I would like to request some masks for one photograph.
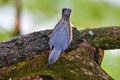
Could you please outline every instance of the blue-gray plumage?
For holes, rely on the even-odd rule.
[[[55,63],[57,59],[58,59],[62,52],[63,52],[69,47],[72,37],[72,28],[70,26],[70,21],[69,20],[71,12],[71,9],[64,8],[62,11],[62,18],[61,19],[55,27],[51,35],[49,42],[50,48],[51,50],[48,61],[49,62],[48,65]]]

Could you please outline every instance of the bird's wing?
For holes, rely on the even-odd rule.
[[[64,48],[64,50],[69,46],[70,42],[71,31],[70,27],[69,22],[67,22],[63,20],[61,20],[56,26],[51,35],[49,42],[50,45],[56,45],[60,47]]]

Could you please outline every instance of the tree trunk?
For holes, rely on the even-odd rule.
[[[14,0],[15,2],[16,14],[16,21],[14,31],[12,34],[12,38],[13,37],[20,35],[21,32],[20,29],[21,24],[20,26],[21,22],[21,16],[22,4],[22,0]]]
[[[48,68],[47,67],[48,60],[49,48],[48,42],[51,31],[52,30],[41,31],[32,33],[25,35],[20,36],[12,38],[11,40],[3,42],[0,43],[0,65],[1,69],[0,70],[0,80],[7,80],[10,78],[13,80],[17,80],[23,77],[33,75],[31,76],[39,75],[36,77],[46,78],[45,80],[92,80],[113,80],[106,72],[102,70],[100,66],[95,62],[95,55],[97,54],[97,50],[94,49],[100,48],[104,50],[109,49],[120,49],[120,27],[106,27],[108,28],[89,29],[78,31],[77,29],[73,29],[73,40],[69,48],[62,54],[60,58],[56,63],[52,65]]]

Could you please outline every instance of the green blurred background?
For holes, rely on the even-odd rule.
[[[61,17],[61,9],[66,7],[67,8],[71,8],[72,10],[71,20],[73,24],[75,24],[78,29],[93,28],[102,27],[119,26],[120,24],[120,1],[118,0],[0,0],[0,41],[8,40],[9,39],[14,36],[16,36],[22,34],[26,34],[31,32],[43,30],[48,29],[52,29],[60,19]],[[102,68],[116,80],[120,80],[120,62],[119,64],[120,58],[120,51],[119,49],[117,50],[111,50],[105,51],[105,56],[102,64]]]

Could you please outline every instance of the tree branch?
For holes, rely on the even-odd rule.
[[[87,39],[88,42],[93,46],[98,47],[105,50],[114,49],[120,49],[120,26],[114,26],[112,27],[107,27],[95,29],[90,29],[82,30],[81,33],[83,38]]]
[[[3,42],[0,43],[0,66],[2,67],[4,67],[0,69],[0,79],[7,79],[11,77],[18,79],[20,78],[20,75],[26,73],[26,74],[21,76],[21,77],[29,75],[32,73],[36,76],[36,72],[42,75],[49,75],[56,79],[57,80],[61,79],[63,80],[67,79],[68,80],[79,80],[81,77],[81,80],[89,79],[90,80],[96,79],[101,80],[112,80],[112,78],[107,74],[95,63],[94,59],[96,52],[94,48],[92,47],[96,47],[104,49],[120,49],[120,27],[110,27],[108,28],[88,29],[79,31],[75,29],[73,29],[73,40],[70,46],[66,51],[65,53],[67,54],[63,54],[59,60],[48,69],[46,69],[47,65],[47,60],[49,51],[48,39],[49,41],[49,36],[51,32],[51,30],[41,31],[32,33],[25,35],[19,36],[11,39],[11,40]],[[16,64],[18,65],[14,65],[6,69],[4,69],[5,66],[11,65],[12,64]],[[20,61],[24,61],[24,65],[23,62]],[[19,62],[21,63],[16,63]]]

